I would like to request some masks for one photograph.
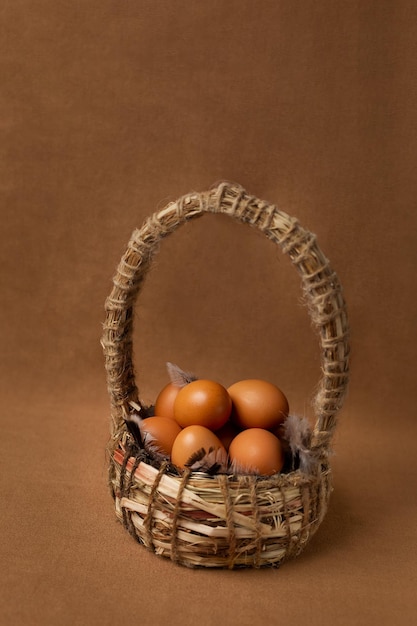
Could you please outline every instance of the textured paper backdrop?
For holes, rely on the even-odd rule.
[[[87,2],[2,0],[1,199],[1,373],[1,617],[7,624],[221,624],[362,624],[415,623],[416,541],[415,279],[416,257],[416,6],[413,2],[212,1],[208,2],[93,0]],[[191,190],[202,191],[222,179],[238,182],[251,193],[298,217],[315,234],[343,283],[352,326],[352,373],[350,390],[334,443],[334,492],[328,516],[304,555],[278,570],[233,572],[184,570],[139,548],[116,521],[107,487],[104,449],[107,442],[109,410],[100,340],[104,301],[110,290],[111,278],[132,230],[150,213]],[[318,350],[301,298],[298,275],[275,247],[261,235],[222,216],[206,216],[166,239],[138,302],[135,343],[138,381],[142,396],[150,402],[166,380],[165,360],[228,384],[247,375],[275,380],[287,392],[294,410],[311,416],[310,401],[320,374]]]

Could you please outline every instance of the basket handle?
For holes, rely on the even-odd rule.
[[[281,211],[274,206],[247,194],[241,186],[222,183],[207,192],[187,194],[149,217],[141,228],[134,231],[113,280],[113,287],[105,305],[106,314],[102,339],[109,395],[111,400],[112,437],[115,444],[124,428],[124,420],[132,410],[130,402],[140,404],[132,357],[133,309],[139,291],[161,240],[187,221],[208,212],[226,214],[241,222],[247,223],[257,228],[278,245],[289,258],[301,276],[302,286],[311,319],[320,339],[322,363],[322,375],[313,404],[316,418],[311,448],[327,450],[336,424],[337,414],[342,405],[347,387],[349,370],[349,333],[346,307],[338,277],[317,244],[315,235],[300,226],[298,220]]]

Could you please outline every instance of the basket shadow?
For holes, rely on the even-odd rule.
[[[357,509],[350,503],[349,499],[342,489],[339,488],[332,493],[329,504],[328,510],[323,520],[316,533],[304,550],[295,560],[298,561],[301,559],[305,560],[312,559],[348,545],[351,540],[366,524],[365,517],[358,514]]]

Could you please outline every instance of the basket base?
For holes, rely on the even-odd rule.
[[[114,452],[111,463],[111,485],[115,500],[117,517],[136,540],[157,554],[187,567],[240,568],[278,567],[285,561],[300,554],[313,536],[325,515],[331,490],[331,473],[328,463],[321,463],[314,475],[308,476],[298,471],[267,477],[220,475],[213,476],[189,471],[180,476],[171,473],[167,462],[155,467],[144,461],[144,455],[118,449]]]

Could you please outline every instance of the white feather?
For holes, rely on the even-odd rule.
[[[299,417],[295,415],[289,415],[284,422],[284,438],[288,443],[294,456],[299,450],[307,450],[310,446],[312,430],[309,421],[304,417]]]

